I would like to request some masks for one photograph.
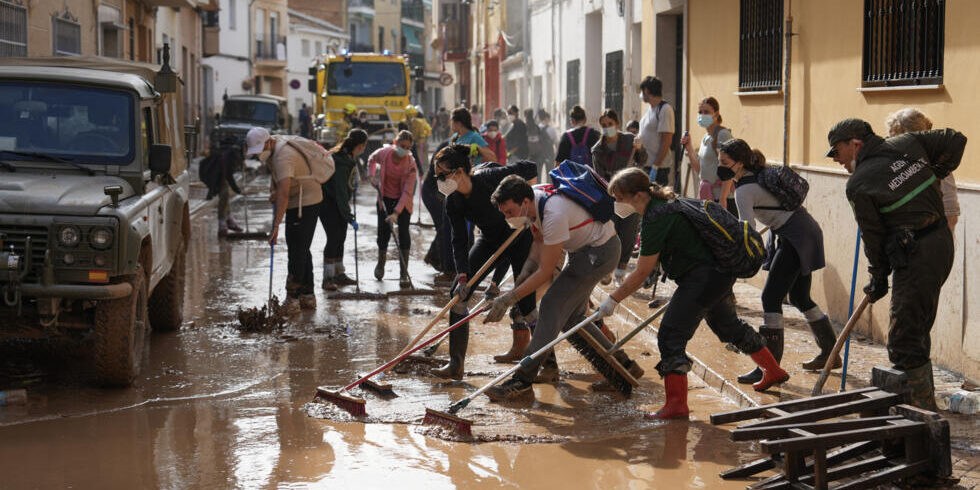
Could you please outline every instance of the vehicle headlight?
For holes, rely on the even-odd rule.
[[[100,249],[107,249],[112,243],[112,232],[105,228],[95,228],[90,235],[90,242],[93,248]]]
[[[63,227],[59,230],[58,237],[59,242],[62,246],[69,247],[74,247],[79,244],[81,237],[81,232],[77,227],[69,225]]]

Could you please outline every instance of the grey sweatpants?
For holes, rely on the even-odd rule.
[[[605,243],[597,247],[585,247],[569,254],[567,263],[542,297],[538,308],[539,316],[531,341],[524,354],[528,356],[537,351],[558,337],[560,330],[567,330],[582,321],[592,291],[601,279],[612,272],[618,264],[621,245],[619,238],[614,235]],[[537,374],[543,360],[553,354],[538,356],[530,366],[522,367],[515,373],[514,377],[530,383]],[[585,328],[606,348],[613,346],[595,325],[590,323]]]

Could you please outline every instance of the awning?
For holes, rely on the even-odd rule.
[[[408,52],[413,53],[423,53],[423,45],[421,40],[422,36],[422,30],[416,27],[403,24],[402,27],[402,33],[406,39],[406,47]]]

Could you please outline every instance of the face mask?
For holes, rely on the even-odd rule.
[[[488,138],[492,139],[496,139],[498,135],[498,132],[496,131],[488,131],[487,134]]]
[[[616,127],[612,126],[608,126],[610,127],[603,128],[603,134],[608,137],[616,136],[617,132],[617,131]]]
[[[263,151],[257,155],[257,157],[261,162],[265,163],[271,155],[271,151],[269,150],[265,150]]]
[[[444,179],[446,180],[437,180],[437,187],[440,193],[447,197],[449,196],[457,190],[458,186],[457,182],[449,178]]]
[[[361,117],[359,120],[362,122],[367,122],[367,118],[365,117]]]
[[[735,176],[735,171],[728,167],[723,166],[719,166],[716,173],[719,179],[723,181],[727,181],[733,179]]]
[[[513,123],[514,122],[516,121],[516,116],[512,115],[508,116],[509,121]]]
[[[714,122],[713,116],[706,114],[699,114],[697,120],[698,125],[701,127],[706,128],[710,127]]]
[[[525,214],[522,205],[522,214],[514,217],[506,218],[508,225],[513,229],[521,229],[528,225],[530,221],[529,217]]]
[[[404,157],[410,152],[399,146],[395,146],[395,152],[398,157]]]
[[[626,218],[635,213],[636,213],[635,207],[629,203],[616,201],[614,204],[614,211],[617,216],[621,218]]]
[[[639,95],[640,101],[643,103],[647,102],[646,101],[645,95],[641,92]]]

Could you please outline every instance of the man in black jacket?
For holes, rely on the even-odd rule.
[[[850,174],[845,191],[852,207],[864,241],[872,281],[863,289],[873,303],[888,294],[888,277],[892,274],[892,293],[887,347],[890,361],[908,376],[912,405],[936,411],[930,354],[931,343],[930,334],[936,315],[940,291],[950,271],[953,259],[953,239],[945,220],[939,181],[959,165],[966,142],[965,136],[951,129],[910,133],[886,139],[875,134],[868,123],[859,119],[845,119],[836,124],[827,137],[832,148],[826,154],[845,167]]]
[[[511,105],[508,110],[508,117],[512,125],[505,135],[506,146],[511,155],[517,160],[523,160],[527,159],[529,154],[528,139],[528,132],[526,124],[520,119],[520,111],[516,105]],[[504,164],[507,162],[500,162],[499,163]]]

